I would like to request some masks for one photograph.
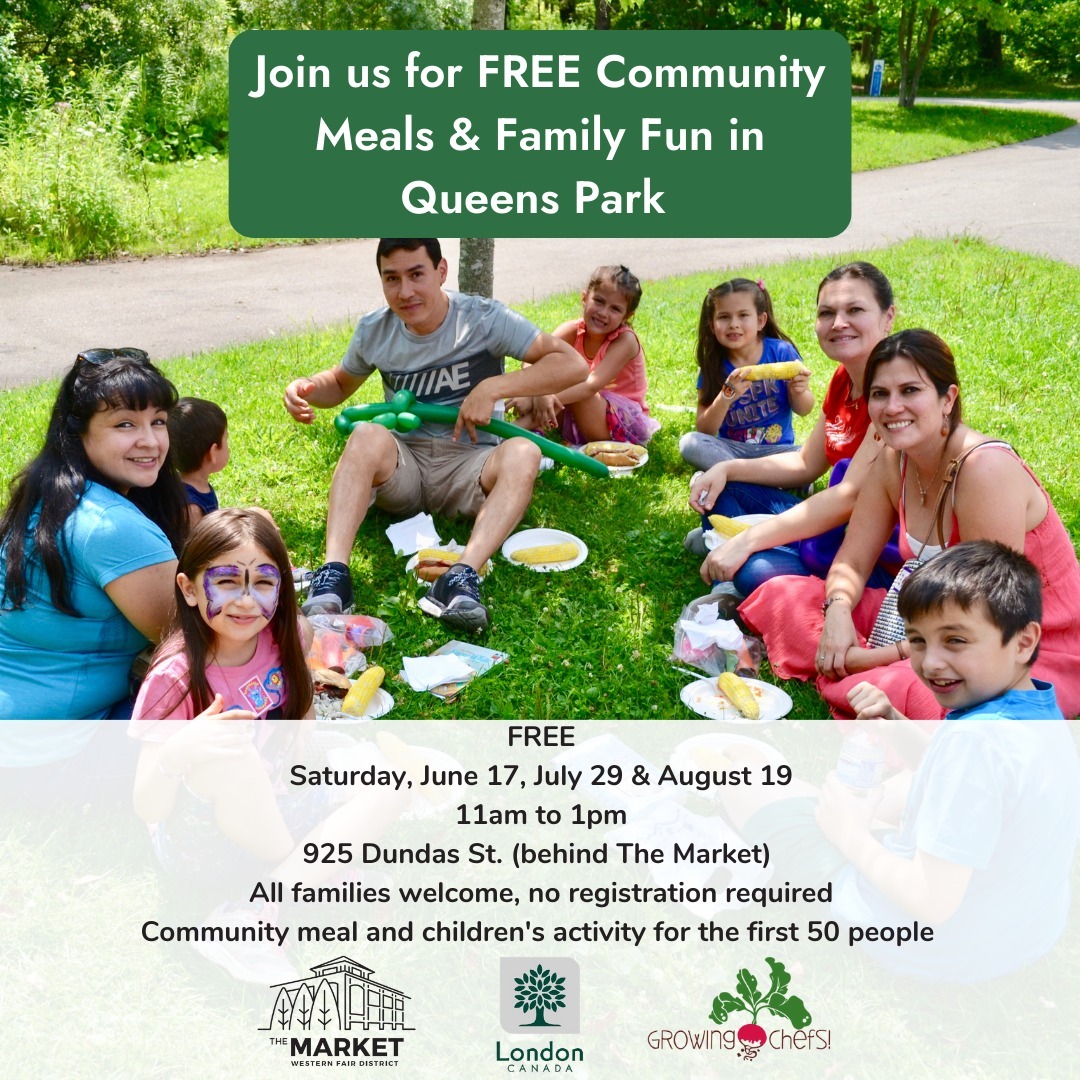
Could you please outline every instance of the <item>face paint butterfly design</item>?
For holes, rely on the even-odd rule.
[[[276,611],[280,594],[281,576],[277,568],[270,564],[261,564],[251,568],[226,565],[208,567],[204,574],[202,583],[207,603],[206,619],[212,622],[228,604],[240,601],[246,595],[250,595],[264,618],[269,622]]]

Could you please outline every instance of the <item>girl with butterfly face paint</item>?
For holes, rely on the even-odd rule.
[[[257,718],[302,719],[311,713],[312,689],[298,627],[298,616],[288,553],[273,520],[261,510],[231,508],[208,515],[195,528],[180,557],[176,579],[177,624],[157,655],[136,704],[136,718],[194,718],[214,707],[216,694],[222,697],[219,713],[237,710]]]

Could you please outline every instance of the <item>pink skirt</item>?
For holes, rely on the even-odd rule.
[[[610,440],[645,445],[660,427],[659,423],[647,415],[636,401],[608,390],[601,390],[599,395],[605,400],[607,425]],[[575,422],[571,409],[567,406],[561,416],[561,432],[564,439],[572,445],[580,445],[589,441],[583,437]]]

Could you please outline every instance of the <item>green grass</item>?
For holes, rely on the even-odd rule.
[[[1020,141],[1060,130],[1071,123],[1067,118],[1052,114],[958,106],[921,106],[901,111],[893,101],[853,100],[852,159],[854,172],[923,161]],[[142,256],[189,253],[303,241],[281,238],[245,238],[233,230],[228,219],[228,158],[222,156],[169,164],[142,164],[136,171],[134,182],[142,226],[138,237],[116,254]],[[68,260],[36,240],[0,232],[0,261],[37,263]]]
[[[214,249],[250,248],[294,241],[283,238],[244,238],[230,226],[228,214],[228,160],[226,155],[166,164],[145,163],[140,169],[138,178],[145,200],[150,229],[144,237],[132,245],[129,254],[154,255],[187,252],[199,253]]]
[[[911,109],[900,109],[894,101],[854,99],[853,106],[852,168],[854,172],[932,160],[1021,141],[1053,133],[1072,125],[1072,120],[1058,114],[954,105],[917,105]]]
[[[647,283],[636,324],[648,358],[650,401],[664,428],[650,444],[650,462],[632,478],[605,483],[564,467],[542,475],[524,525],[569,528],[589,546],[590,559],[577,571],[541,575],[499,559],[484,591],[494,619],[486,643],[509,653],[511,660],[471,685],[456,703],[446,704],[393,683],[397,718],[637,718],[690,716],[677,697],[685,679],[668,664],[675,622],[683,606],[707,589],[698,576],[699,560],[683,552],[682,537],[697,521],[685,504],[689,471],[678,454],[678,437],[690,428],[695,391],[694,336],[700,298],[719,276],[715,273]],[[1045,484],[1072,535],[1080,537],[1080,505],[1074,480],[1080,458],[1080,406],[1069,375],[1080,344],[1080,269],[960,239],[940,242],[918,241],[860,254],[879,264],[892,278],[899,301],[898,327],[923,326],[940,331],[955,351],[964,382],[964,417],[975,429],[1012,441]],[[341,446],[328,412],[309,428],[292,423],[279,403],[282,388],[291,378],[330,366],[342,355],[352,329],[345,325],[323,333],[284,337],[163,365],[182,393],[218,400],[229,414],[233,461],[215,480],[223,505],[258,503],[275,514],[297,565],[317,566],[322,559],[328,486]],[[351,561],[358,610],[385,617],[397,636],[376,658],[394,673],[402,656],[427,654],[448,636],[415,606],[419,591],[382,535],[390,519],[373,511],[361,530]],[[793,337],[811,367],[818,401],[834,367],[816,348],[812,330],[815,286],[838,259],[823,258],[740,268],[738,272],[768,280],[781,326]],[[46,384],[0,394],[0,476],[11,476],[36,451],[56,385]],[[581,302],[570,294],[521,307],[539,325],[549,327],[573,315]],[[793,682],[794,718],[821,718],[825,710],[813,689]],[[442,539],[467,537],[467,523],[440,522]],[[374,400],[380,389],[369,382],[356,402]],[[814,416],[796,419],[797,434],[806,435]]]

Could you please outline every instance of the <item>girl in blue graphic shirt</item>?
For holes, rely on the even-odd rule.
[[[791,414],[808,415],[815,405],[806,369],[790,380],[750,380],[740,377],[740,368],[801,359],[797,350],[775,321],[771,299],[763,283],[735,277],[710,290],[704,299],[699,322],[697,356],[699,370],[696,430],[684,436],[680,442],[681,456],[696,468],[705,470],[722,460],[785,452],[795,447]]]

